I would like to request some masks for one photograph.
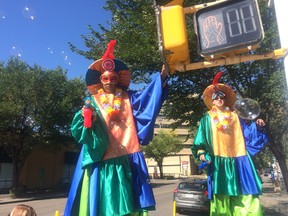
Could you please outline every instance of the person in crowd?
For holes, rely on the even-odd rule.
[[[279,166],[278,162],[276,162],[272,164],[272,168],[273,168],[271,172],[271,178],[274,188],[274,192],[281,192],[281,183],[280,174],[279,176],[280,172]],[[272,177],[272,171],[273,173],[273,180]]]
[[[10,216],[37,216],[36,212],[35,211],[31,206],[23,204],[20,204],[18,205],[12,209],[11,213],[7,215]]]
[[[89,105],[78,111],[73,119],[71,127],[72,134],[76,141],[83,145],[74,174],[64,214],[66,216],[100,216],[123,215],[147,215],[149,210],[155,210],[155,201],[144,156],[140,149],[140,145],[146,145],[153,139],[155,121],[162,105],[167,96],[168,92],[167,78],[168,74],[163,66],[161,73],[156,75],[155,79],[141,92],[128,90],[130,82],[130,71],[125,63],[118,59],[114,58],[114,48],[117,41],[113,40],[108,45],[107,49],[102,58],[91,64],[86,74],[86,85],[91,94],[91,98],[87,100]],[[90,108],[90,112],[86,111]]]
[[[202,118],[191,149],[195,158],[203,162],[208,164],[208,196],[210,200],[210,215],[225,216],[235,215],[250,216],[255,216],[262,215],[262,211],[259,196],[262,192],[262,185],[251,158],[264,147],[268,140],[263,130],[264,122],[261,118],[254,121],[245,121],[239,117],[233,109],[236,101],[236,96],[234,91],[229,86],[217,82],[223,76],[221,71],[215,77],[212,85],[208,86],[203,93],[203,99],[209,110]]]

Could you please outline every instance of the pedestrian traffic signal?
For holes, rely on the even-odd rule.
[[[218,4],[200,9],[194,14],[195,26],[195,30],[198,40],[198,51],[203,56],[209,56],[217,54],[230,52],[233,50],[243,50],[256,49],[264,37],[264,32],[258,6],[257,0],[240,0],[236,1],[223,1]]]
[[[185,15],[182,6],[178,5],[163,7],[161,9],[161,28],[162,35],[161,33],[163,44],[164,54],[170,70],[170,73],[173,74],[175,70],[174,67],[176,63],[183,63],[181,64],[189,63],[190,60],[188,46],[188,41],[186,29]]]

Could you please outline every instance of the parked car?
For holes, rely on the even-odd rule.
[[[174,191],[173,201],[176,201],[176,211],[177,213],[181,213],[181,211],[204,212],[209,212],[210,208],[210,201],[208,200],[207,179],[203,179],[201,180],[185,180],[180,182],[177,187]]]

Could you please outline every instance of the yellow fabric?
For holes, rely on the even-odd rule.
[[[80,198],[80,202],[81,204],[79,206],[79,216],[85,216],[89,215],[89,210],[88,206],[89,202],[89,191],[87,186],[89,186],[89,178],[88,169],[85,169],[82,185],[82,188]]]
[[[102,103],[100,102],[100,98],[99,94],[95,94],[93,98],[99,107],[100,111],[103,116],[106,123],[107,128],[109,137],[109,144],[104,156],[103,160],[119,157],[125,155],[134,153],[140,151],[140,146],[137,135],[135,132],[136,130],[130,102],[127,92],[123,91],[122,96],[121,111],[118,117],[120,121],[115,124],[114,120],[110,119],[105,111],[102,107]],[[113,105],[114,98],[114,94],[107,94],[107,98],[109,99],[109,103]]]
[[[212,139],[214,155],[216,156],[229,157],[237,157],[246,155],[246,150],[244,140],[240,123],[239,119],[235,113],[231,112],[231,119],[228,128],[222,131],[219,131],[213,123],[213,120],[212,115],[210,110],[209,114],[211,117]]]

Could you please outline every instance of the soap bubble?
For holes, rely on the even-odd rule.
[[[49,54],[54,54],[54,52],[52,48],[48,47],[47,50]]]
[[[24,7],[22,11],[24,18],[32,20],[36,19],[35,18],[35,12],[32,8],[25,6],[27,7]]]
[[[63,59],[65,64],[71,66],[72,64],[72,62],[69,56],[63,51],[61,53],[62,59]]]
[[[10,51],[10,55],[14,57],[18,57],[21,58],[22,56],[22,52],[20,48],[15,46],[13,46]]]
[[[0,22],[6,19],[6,16],[4,12],[2,11],[0,11]]]
[[[258,102],[252,99],[248,98],[238,98],[238,99],[235,104],[235,106],[234,108],[236,113],[242,118],[248,120],[253,120],[257,118],[260,114],[261,110],[259,105]]]

